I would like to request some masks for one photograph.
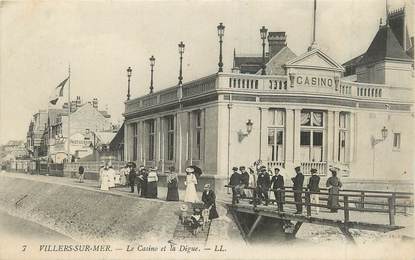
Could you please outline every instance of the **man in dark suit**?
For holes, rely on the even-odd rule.
[[[284,185],[284,179],[282,175],[280,174],[280,170],[279,168],[275,168],[275,174],[272,178],[271,180],[272,188],[274,189],[274,193],[276,201],[278,206],[278,210],[282,212],[283,210],[283,203],[285,202]]]
[[[265,166],[261,166],[259,176],[258,174],[257,187],[258,193],[260,198],[264,198],[265,202],[265,206],[267,206],[269,202],[269,199],[268,192],[271,184],[270,177]]]
[[[239,203],[239,201],[238,197],[240,194],[241,176],[242,175],[238,172],[238,168],[237,167],[233,167],[232,170],[233,172],[230,178],[229,185],[232,186],[232,204]]]
[[[134,193],[134,189],[136,176],[136,172],[135,170],[136,166],[135,163],[131,162],[129,164],[129,182],[131,189],[130,193]]]
[[[244,189],[246,189],[249,185],[249,174],[246,170],[245,166],[240,166],[239,169],[241,173],[241,196],[244,198],[246,198],[246,194]]]
[[[320,177],[316,175],[317,171],[317,170],[313,168],[310,172],[311,172],[312,176],[309,178],[309,182],[307,186],[308,190],[312,193],[310,194],[311,202],[311,203],[315,204],[319,204],[319,194],[315,194],[319,192],[320,192],[319,186],[320,178]],[[316,213],[318,216],[319,212],[319,207],[315,207],[316,209]]]
[[[292,178],[293,184],[294,197],[294,201],[297,203],[296,206],[296,213],[294,214],[301,214],[302,212],[302,192],[304,179],[304,175],[301,172],[301,168],[302,167],[299,166],[295,167],[296,175],[296,176]]]

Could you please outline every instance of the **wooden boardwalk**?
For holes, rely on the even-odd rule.
[[[270,204],[266,206],[262,204],[258,205],[250,204],[251,198],[244,199],[240,199],[238,203],[232,203],[232,197],[231,195],[224,201],[231,213],[243,236],[248,240],[261,221],[265,217],[292,224],[292,236],[295,236],[303,223],[309,223],[334,227],[338,227],[349,240],[354,241],[348,229],[372,230],[370,231],[387,232],[397,230],[412,225],[409,222],[411,218],[405,217],[409,211],[413,214],[413,193],[407,193],[376,191],[350,190],[342,190],[339,194],[339,204],[338,211],[334,213],[330,212],[326,205],[328,194],[323,188],[321,192],[315,193],[307,191],[302,191],[302,202],[303,212],[300,214],[296,214],[296,203],[293,198],[293,194],[299,192],[293,190],[289,186],[283,191],[285,195],[284,207],[284,211],[279,211],[274,199],[270,199]],[[244,221],[243,216],[239,213],[248,214],[254,217],[255,221],[247,225]],[[310,194],[319,194],[320,200],[320,204],[315,204],[311,203],[310,198]],[[319,209],[319,215],[316,211],[317,206]]]

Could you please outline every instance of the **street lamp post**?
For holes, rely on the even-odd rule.
[[[182,62],[183,56],[185,45],[182,41],[178,44],[178,46],[180,57],[180,62],[179,77],[178,76],[179,81],[179,85],[182,85],[183,76],[182,75]]]
[[[130,100],[130,80],[132,72],[132,71],[131,67],[128,67],[127,69],[128,85],[127,97],[127,101]]]
[[[222,52],[222,45],[223,41],[222,39],[224,35],[225,26],[224,26],[222,22],[217,26],[217,27],[219,39],[220,50],[219,55],[219,62],[218,64],[219,68],[218,72],[223,72]]]
[[[153,73],[154,69],[153,68],[155,64],[155,59],[153,55],[152,55],[149,60],[150,60],[151,72],[150,90],[150,94],[154,93],[153,92]]]
[[[267,28],[264,27],[266,26],[262,26],[262,28],[260,30],[260,34],[262,41],[263,52],[262,55],[262,70],[261,75],[265,75],[266,74],[265,71],[265,40],[267,36]]]

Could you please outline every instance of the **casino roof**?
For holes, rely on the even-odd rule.
[[[408,56],[405,52],[392,31],[389,26],[383,26],[379,28],[379,29],[368,49],[359,62],[359,65],[364,64],[372,63],[383,60],[392,59],[405,60],[412,61],[411,57]]]

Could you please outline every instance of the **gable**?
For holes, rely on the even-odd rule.
[[[341,72],[345,70],[343,67],[328,56],[318,49],[314,49],[308,52],[307,52],[302,55],[291,60],[284,65],[288,68],[292,67],[293,68],[305,68],[326,70],[337,71]]]
[[[283,48],[267,62],[266,67],[266,74],[269,75],[285,75],[285,70],[283,66],[289,61],[295,58],[296,54],[288,47],[286,46]],[[261,71],[258,71],[257,74],[260,74]]]

